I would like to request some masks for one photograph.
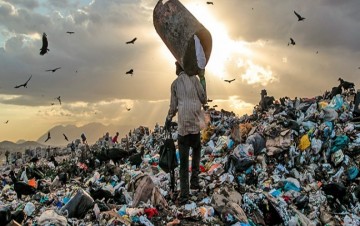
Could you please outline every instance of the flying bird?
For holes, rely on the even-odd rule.
[[[126,106],[126,110],[129,111],[131,110],[131,108],[127,108]]]
[[[288,43],[288,47],[291,43],[291,45],[295,45],[296,44],[293,38],[290,38],[290,43]]]
[[[50,71],[54,73],[56,71],[60,69],[61,69],[61,67],[57,67],[57,68],[45,70],[47,71],[51,72]]]
[[[215,4],[211,1],[210,1],[205,2],[209,5],[213,5]]]
[[[65,32],[68,34],[74,34],[76,32],[70,31]]]
[[[137,39],[136,37],[131,40],[126,42],[126,44],[134,44]]]
[[[10,121],[8,120],[4,123],[6,124]]]
[[[297,17],[299,22],[300,21],[301,21],[305,19],[305,18],[300,15],[295,11],[294,12],[294,13]]]
[[[234,79],[230,79],[232,80],[223,80],[226,82],[230,83],[236,80]]]
[[[66,141],[69,141],[67,136],[63,133],[63,135]]]
[[[134,70],[132,69],[131,69],[125,73],[128,74],[133,75]]]
[[[45,54],[49,51],[50,51],[48,48],[48,42],[46,33],[43,33],[42,40],[42,46],[40,50],[40,55],[44,55]]]
[[[58,100],[60,105],[61,105],[61,100],[59,95],[58,97],[54,98]]]
[[[23,84],[15,86],[14,88],[19,88],[23,86],[23,87],[27,88],[27,85],[31,78],[32,78],[32,74],[27,81]]]
[[[50,138],[51,140],[50,132],[48,132],[48,135],[46,140],[44,141],[47,142]]]

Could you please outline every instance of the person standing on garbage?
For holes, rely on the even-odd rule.
[[[178,112],[178,144],[180,156],[180,191],[179,204],[184,204],[188,201],[189,195],[189,151],[192,147],[192,172],[190,182],[190,189],[200,189],[198,176],[199,172],[201,148],[200,133],[200,122],[199,117],[201,113],[201,106],[207,102],[207,98],[206,93],[198,78],[195,76],[188,76],[177,61],[176,64],[176,74],[178,77],[173,82],[171,86],[171,93],[170,108],[165,123],[165,129],[169,131],[170,129],[172,119]]]
[[[116,132],[116,135],[112,138],[112,142],[115,144],[119,143],[118,142],[118,140],[119,132]]]
[[[9,155],[10,153],[7,149],[5,153],[6,160],[6,164],[9,164]]]

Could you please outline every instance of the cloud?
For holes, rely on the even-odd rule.
[[[22,49],[24,37],[20,36],[16,36],[7,40],[5,44],[5,48],[6,52],[10,53],[11,52],[17,52]]]
[[[25,0],[27,1],[21,0],[4,0],[4,1],[9,3],[13,5],[16,5],[23,6],[28,9],[31,10],[35,9],[35,8],[39,7],[39,2],[36,0]]]

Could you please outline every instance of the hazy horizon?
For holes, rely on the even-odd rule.
[[[176,78],[174,64],[175,60],[154,29],[152,17],[157,0],[71,0],[63,1],[41,0],[0,0],[0,135],[0,141],[35,140],[55,126],[69,124],[79,126],[94,122],[119,125],[154,126],[156,122],[163,124],[168,110],[171,82]],[[211,33],[213,40],[213,48],[206,70],[208,98],[215,100],[209,106],[218,105],[218,109],[232,111],[239,115],[249,114],[260,99],[260,91],[265,88],[268,94],[277,99],[284,96],[295,97],[311,97],[319,95],[337,85],[339,76],[358,85],[360,70],[360,16],[358,12],[360,1],[317,0],[290,1],[264,0],[213,0],[214,5],[208,5],[205,0],[180,0],[184,5]],[[50,51],[43,56],[39,55],[43,31],[47,34]],[[27,80],[32,75],[27,87],[13,88]],[[303,22],[297,20],[294,11],[306,18]],[[134,45],[124,43],[136,37]],[[132,76],[125,74],[129,69],[135,70]],[[295,40],[296,45],[288,45],[291,37]],[[236,78],[231,84],[222,80]],[[62,67],[53,73],[46,70]],[[61,105],[55,97],[61,96]],[[75,34],[66,34],[70,30]]]

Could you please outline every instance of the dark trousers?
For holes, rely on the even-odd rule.
[[[196,134],[190,134],[183,136],[178,135],[178,143],[180,158],[180,195],[184,198],[188,197],[189,193],[189,154],[190,146],[192,149],[192,172],[190,182],[192,184],[198,184],[198,179],[200,163],[201,151],[200,133]]]

